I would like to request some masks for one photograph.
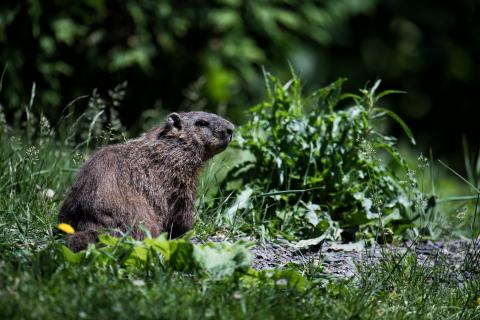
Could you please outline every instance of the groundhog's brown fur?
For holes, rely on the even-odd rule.
[[[169,115],[165,124],[140,138],[123,143],[104,147],[96,152],[84,165],[79,172],[60,210],[59,221],[72,225],[77,232],[69,236],[68,242],[71,249],[77,251],[96,241],[100,229],[117,229],[123,232],[130,231],[135,238],[140,239],[145,235],[141,225],[147,228],[154,237],[165,231],[169,232],[173,238],[191,229],[194,221],[194,206],[197,176],[204,162],[225,149],[231,140],[234,127],[230,122],[214,114],[203,112],[189,112],[187,113],[173,113]]]

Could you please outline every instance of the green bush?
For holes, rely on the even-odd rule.
[[[397,91],[386,91],[376,94],[380,80],[369,89],[361,89],[359,95],[342,93],[343,78],[315,92],[307,98],[302,97],[299,80],[295,77],[284,85],[270,74],[266,74],[268,100],[250,109],[251,117],[249,122],[241,128],[236,141],[236,149],[252,154],[255,160],[242,162],[229,172],[225,181],[238,180],[241,186],[239,195],[226,216],[231,219],[245,208],[243,217],[253,223],[261,222],[271,229],[282,231],[289,236],[316,237],[323,235],[337,238],[342,228],[344,237],[351,239],[353,235],[371,237],[383,231],[401,233],[424,207],[418,206],[418,200],[421,196],[414,175],[396,148],[396,139],[382,133],[378,128],[386,116],[391,117],[401,125],[414,144],[413,136],[403,121],[391,111],[378,106],[381,97]],[[382,227],[378,231],[375,226]]]

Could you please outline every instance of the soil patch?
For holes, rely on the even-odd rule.
[[[256,243],[251,250],[253,265],[256,270],[275,268],[282,268],[289,264],[295,264],[304,265],[313,263],[315,267],[321,264],[321,272],[336,278],[349,278],[357,274],[358,266],[379,262],[388,254],[396,254],[401,257],[407,250],[415,252],[420,263],[433,265],[440,260],[452,270],[452,275],[458,282],[463,282],[465,272],[461,273],[470,242],[465,240],[431,241],[418,243],[406,242],[400,245],[377,245],[367,248],[360,245],[340,245],[327,242],[313,248],[305,249],[300,249],[288,244],[272,242],[259,243],[249,237],[244,239],[248,241],[252,241]],[[212,242],[229,241],[214,235],[207,240]],[[197,239],[193,239],[194,242],[201,242]]]

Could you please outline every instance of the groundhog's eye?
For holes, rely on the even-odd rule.
[[[207,121],[203,120],[197,120],[195,123],[196,126],[202,127],[206,127],[210,124]]]

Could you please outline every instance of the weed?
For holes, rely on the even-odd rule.
[[[255,159],[240,163],[230,171],[225,181],[231,185],[232,180],[238,180],[239,191],[227,218],[232,219],[234,213],[254,225],[265,225],[269,229],[288,237],[313,238],[328,233],[329,238],[336,240],[341,228],[344,239],[369,238],[383,234],[386,229],[394,230],[395,234],[400,234],[411,225],[424,211],[426,204],[418,200],[422,197],[417,185],[415,174],[407,165],[395,146],[396,139],[380,132],[375,126],[387,116],[399,123],[413,143],[415,142],[412,134],[404,122],[393,112],[378,106],[380,98],[397,91],[376,92],[380,82],[376,82],[370,89],[361,89],[359,95],[342,93],[342,79],[315,92],[307,98],[302,97],[300,80],[295,76],[284,85],[270,74],[266,74],[268,100],[250,109],[251,119],[240,131],[236,140],[237,150],[250,153]],[[385,154],[389,154],[400,170],[388,162]],[[242,213],[245,207],[249,213]]]

